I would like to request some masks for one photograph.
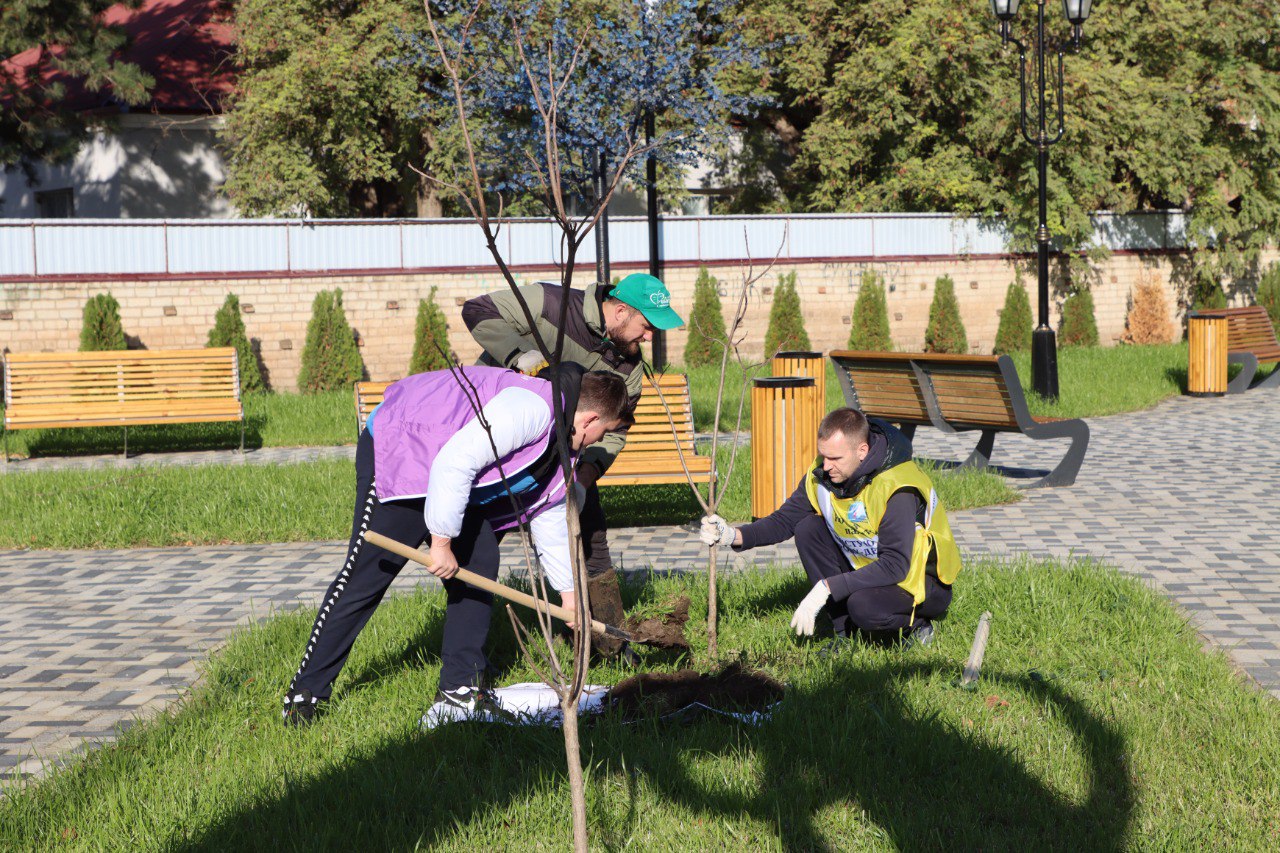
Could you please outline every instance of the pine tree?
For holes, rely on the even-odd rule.
[[[448,337],[448,324],[445,316],[435,299],[437,288],[433,286],[427,299],[420,300],[415,327],[414,345],[408,372],[412,374],[444,369],[450,366],[456,361],[456,357],[450,348]]]
[[[1023,352],[1030,349],[1033,324],[1032,313],[1028,295],[1022,284],[1016,281],[1009,285],[1001,315],[993,351],[996,354]]]
[[[1272,263],[1262,275],[1257,294],[1257,304],[1265,308],[1278,335],[1280,335],[1280,263]]]
[[[127,343],[122,325],[119,302],[109,293],[102,293],[92,297],[87,301],[84,311],[79,350],[83,352],[121,350],[127,349]]]
[[[893,348],[888,316],[885,289],[878,275],[870,270],[862,274],[858,296],[854,305],[851,321],[851,330],[848,345],[851,350],[891,352]]]
[[[718,280],[712,276],[706,267],[700,267],[695,286],[694,298],[688,325],[688,333],[684,350],[684,365],[691,366],[718,364],[721,358],[727,335],[718,289]]]
[[[798,292],[796,286],[796,271],[792,271],[779,276],[770,312],[769,322],[765,338],[765,355],[771,355],[779,351],[809,350],[810,340],[805,329]]]
[[[207,347],[232,347],[236,348],[240,378],[240,387],[242,392],[254,392],[266,390],[257,358],[253,351],[247,336],[238,298],[235,294],[228,294],[222,306],[215,314],[215,324],[208,334]]]
[[[963,354],[968,352],[967,336],[961,319],[953,281],[949,275],[936,279],[934,297],[931,304],[928,324],[925,337],[925,352]]]
[[[342,302],[342,289],[318,292],[313,302],[312,317],[308,324],[298,381],[299,390],[306,394],[329,390],[348,389],[363,376],[364,366],[355,341],[353,331],[347,321]]]
[[[1098,346],[1098,334],[1095,316],[1094,302],[1090,291],[1086,288],[1077,288],[1064,302],[1057,342],[1062,346]]]

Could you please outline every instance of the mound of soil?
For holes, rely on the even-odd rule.
[[[624,680],[613,687],[605,699],[605,707],[629,720],[651,715],[662,716],[697,703],[719,710],[746,713],[764,710],[783,697],[785,686],[765,673],[734,663],[715,674],[704,674],[691,670],[681,670],[671,673],[642,673]]]
[[[684,627],[688,620],[688,613],[690,602],[688,596],[682,596],[671,603],[671,610],[659,616],[639,620],[629,617],[622,627],[639,641],[651,646],[668,649],[686,649],[690,646],[684,636]]]

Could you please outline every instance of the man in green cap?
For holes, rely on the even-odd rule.
[[[670,293],[662,281],[648,274],[636,273],[624,277],[617,285],[591,284],[584,290],[566,289],[556,282],[536,282],[518,289],[547,348],[554,348],[562,309],[567,300],[563,361],[577,363],[588,371],[611,371],[624,379],[629,397],[626,424],[640,398],[643,374],[639,344],[651,341],[654,332],[674,329],[685,323],[670,306]],[[626,426],[583,451],[576,472],[576,481],[586,489],[580,519],[588,573],[590,605],[596,618],[609,624],[619,625],[624,615],[607,543],[607,524],[596,483],[626,443]],[[467,301],[462,307],[462,319],[483,351],[478,364],[505,366],[533,376],[546,362],[537,346],[525,314],[511,289],[502,289]],[[597,637],[593,642],[606,654],[617,654],[623,644]]]

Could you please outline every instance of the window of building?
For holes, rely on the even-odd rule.
[[[39,191],[35,193],[35,200],[38,218],[74,218],[74,196],[72,188],[63,188],[58,190]]]

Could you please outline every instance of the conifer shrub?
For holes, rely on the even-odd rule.
[[[1091,292],[1086,288],[1076,288],[1064,302],[1058,336],[1058,343],[1063,346],[1096,346],[1098,342],[1098,333],[1096,324],[1094,303]]]
[[[800,301],[796,286],[796,274],[794,270],[785,274],[779,275],[773,298],[765,341],[765,354],[771,355],[779,351],[809,350],[810,340],[804,325]]]
[[[889,352],[893,349],[888,316],[885,288],[879,276],[874,271],[866,271],[862,274],[858,296],[854,305],[851,320],[851,329],[848,347],[852,350]]]
[[[949,275],[937,278],[925,336],[925,352],[963,354],[968,352],[967,336],[960,315],[953,280]]]
[[[694,298],[688,325],[688,332],[684,352],[684,364],[691,366],[719,364],[727,334],[718,288],[718,280],[712,276],[706,267],[701,267],[695,283]]]
[[[1142,344],[1158,344],[1169,343],[1174,340],[1174,329],[1171,319],[1168,301],[1163,288],[1156,277],[1145,274],[1140,274],[1132,292],[1132,304],[1127,318],[1124,339],[1127,343]]]
[[[1032,311],[1026,289],[1018,280],[1009,285],[996,336],[993,353],[998,355],[1026,351],[1030,349],[1033,325]]]
[[[1273,263],[1265,271],[1260,281],[1257,296],[1257,304],[1265,308],[1276,331],[1277,335],[1280,335],[1280,263]]]
[[[427,299],[420,300],[415,325],[414,344],[409,367],[410,374],[445,369],[456,361],[456,356],[450,348],[448,337],[448,323],[442,310],[436,301],[437,288],[433,286]]]
[[[1226,308],[1228,303],[1226,296],[1217,277],[1210,273],[1202,271],[1197,277],[1192,296],[1192,310],[1213,310]]]
[[[241,392],[257,392],[266,390],[258,360],[251,347],[243,320],[237,294],[228,294],[222,306],[215,314],[215,323],[208,335],[206,347],[232,347],[236,348]]]
[[[304,393],[311,393],[348,388],[363,376],[364,366],[351,328],[346,319],[342,301],[342,289],[318,292],[313,303],[312,316],[308,324],[298,381],[299,390]]]
[[[120,315],[120,305],[110,292],[95,295],[88,300],[84,308],[79,350],[83,352],[121,350],[127,349],[127,343]]]

